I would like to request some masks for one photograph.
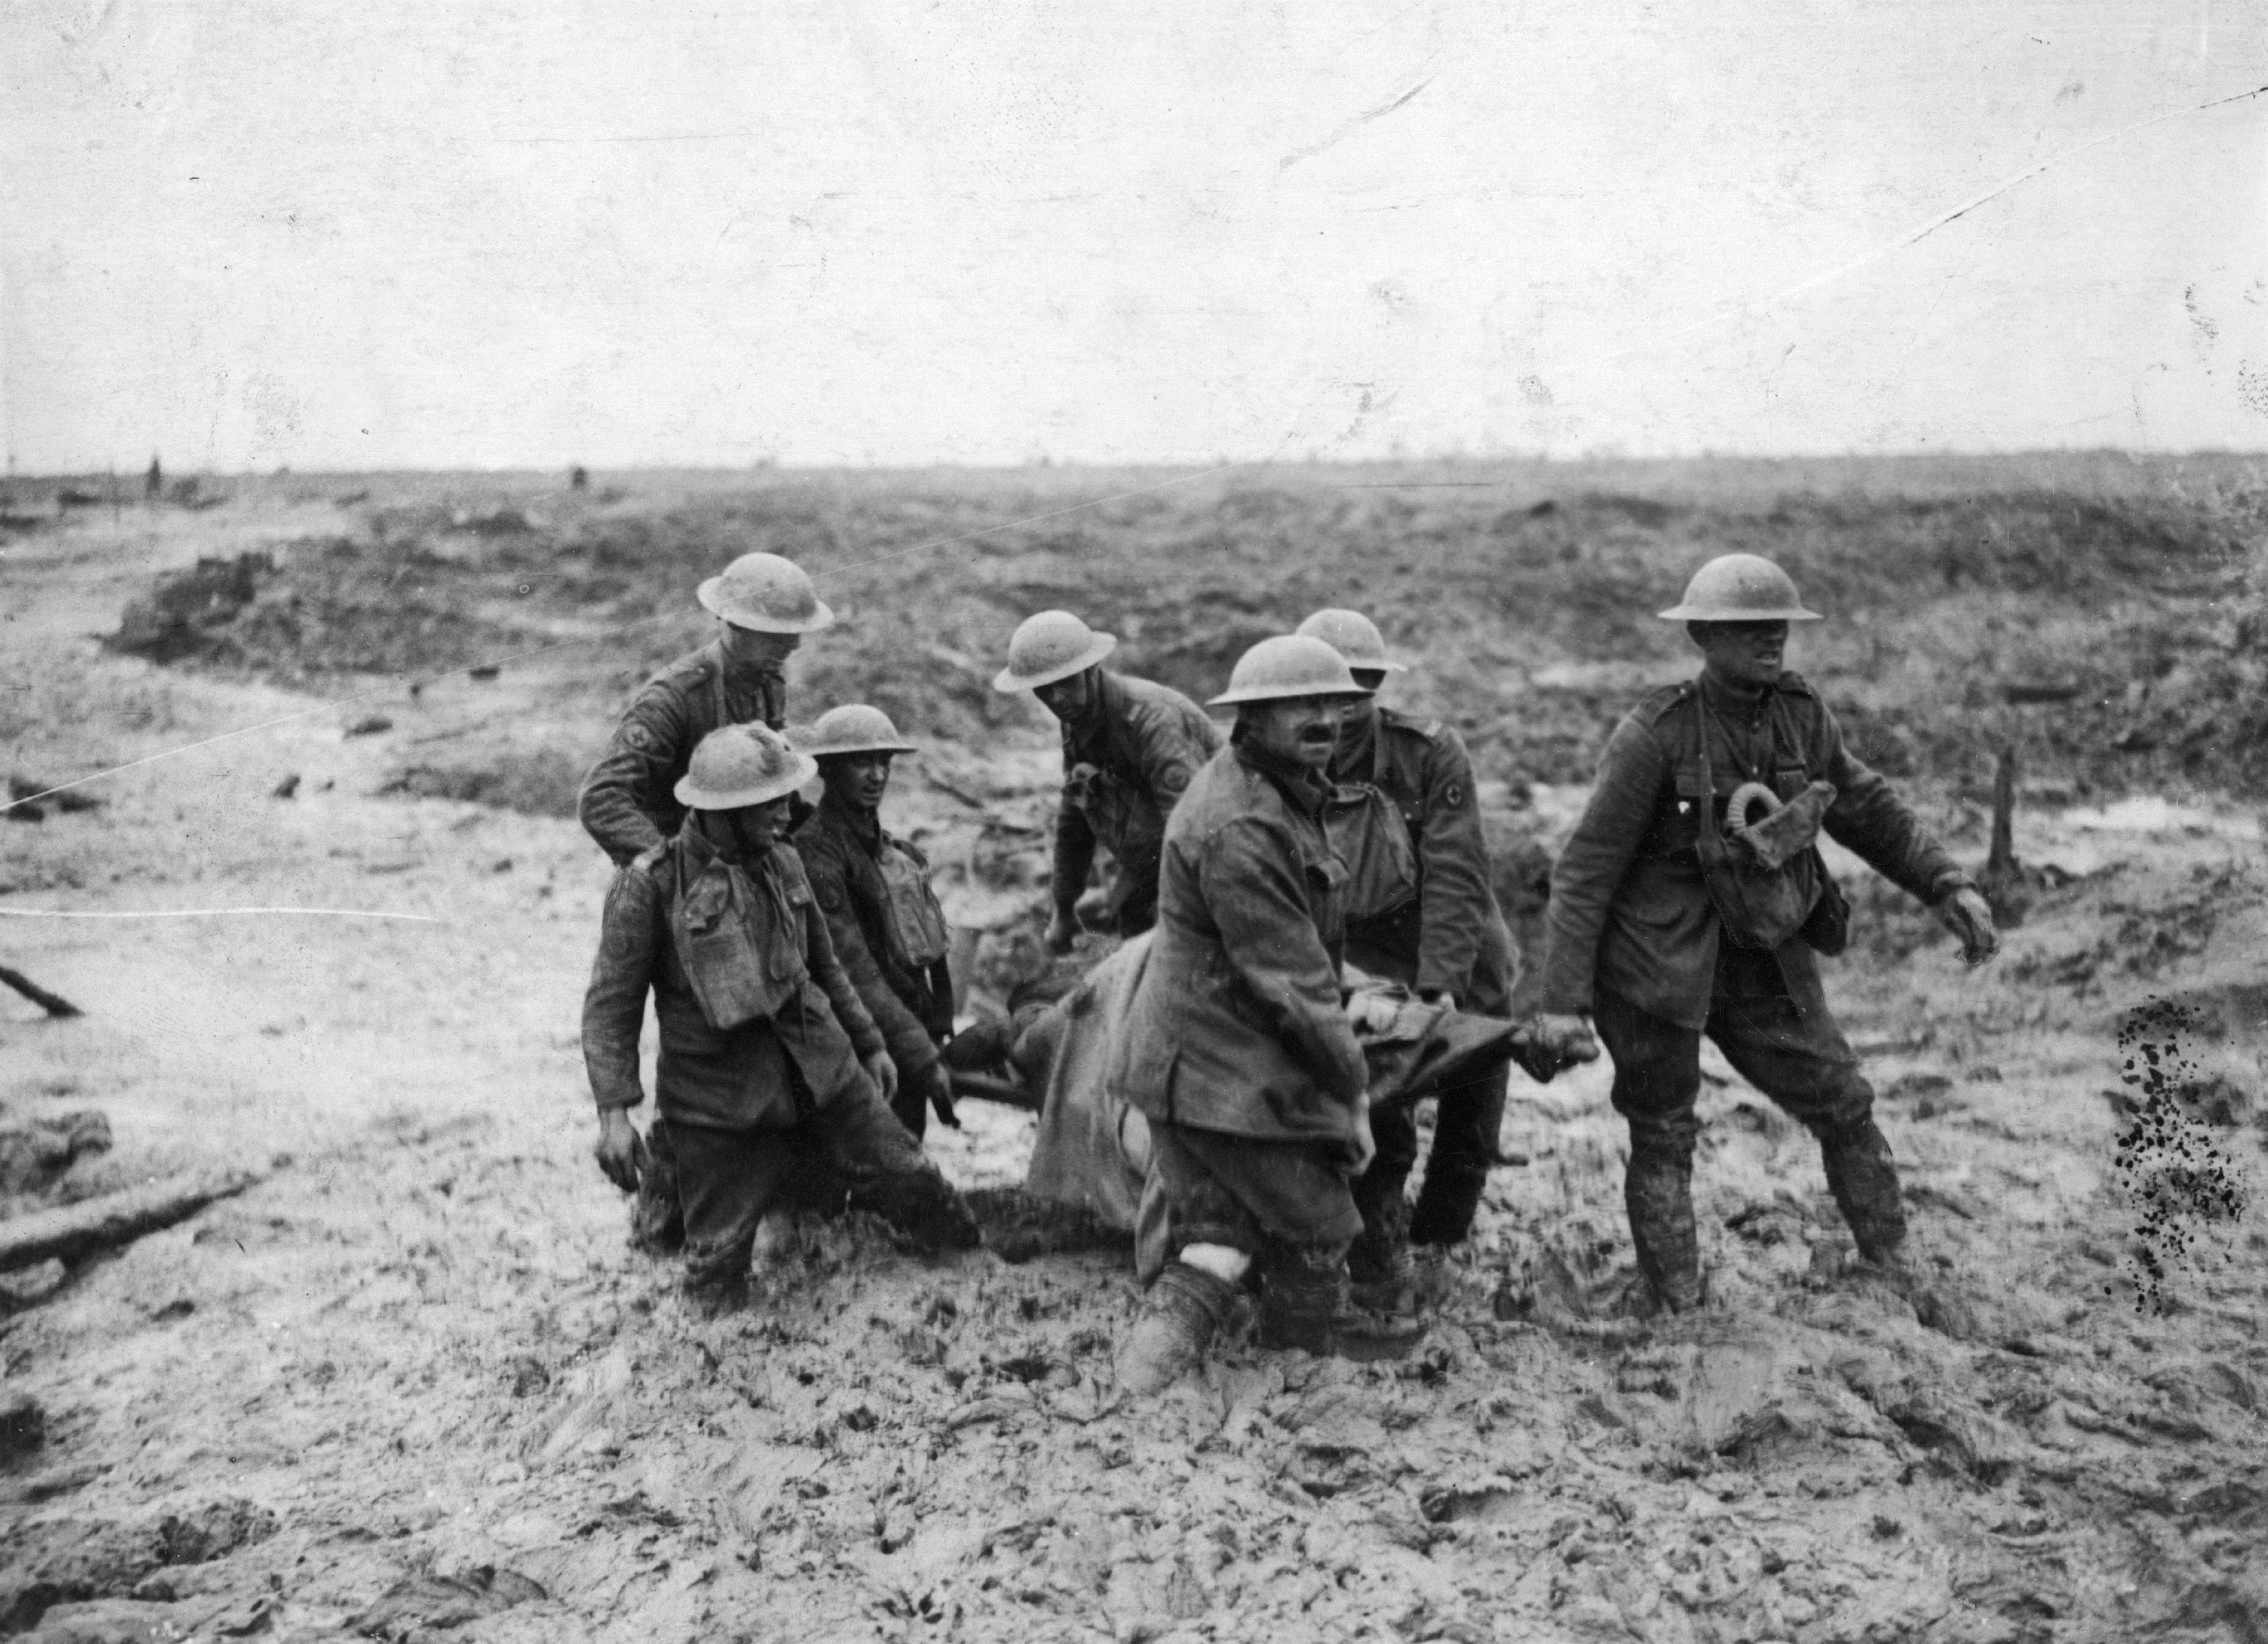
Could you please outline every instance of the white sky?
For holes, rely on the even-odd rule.
[[[10,0],[0,23],[0,407],[18,466],[326,467],[1066,460],[1190,461],[1329,454],[2268,446],[2268,96],[2171,120],[2067,154],[2135,122],[2268,84],[2268,6],[2151,0],[1752,0],[1718,9],[1576,0],[1233,1],[826,0],[696,9],[630,0],[238,4],[210,0]],[[2058,154],[2053,167],[1925,239],[1797,294],[1779,297]]]

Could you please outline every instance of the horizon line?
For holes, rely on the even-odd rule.
[[[1382,469],[1437,467],[1669,466],[1698,464],[1811,464],[2120,458],[2137,465],[2212,459],[2268,459],[2268,442],[2257,447],[2139,448],[2117,446],[1916,447],[1870,451],[1812,452],[1719,451],[1647,455],[1595,451],[1575,455],[1454,452],[1394,457],[1336,457],[1318,453],[1295,458],[1147,459],[1107,461],[1042,458],[1012,462],[812,462],[762,459],[744,464],[641,462],[384,466],[356,468],[281,465],[269,468],[165,467],[162,450],[153,455],[172,477],[266,482],[283,480],[355,480],[398,476],[504,478],[567,475],[580,467],[589,478],[643,474],[728,475],[955,473],[992,474],[1153,472],[1183,470]],[[144,499],[122,494],[126,483],[140,484],[146,464],[93,468],[34,469],[0,475],[0,486],[63,481],[121,481],[121,503]]]

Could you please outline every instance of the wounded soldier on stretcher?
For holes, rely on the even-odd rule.
[[[1040,1122],[1023,1189],[979,1190],[967,1198],[986,1229],[986,1245],[1012,1262],[1050,1251],[1134,1241],[1138,1273],[1146,1283],[1166,1261],[1162,1205],[1151,1181],[1148,1121],[1113,1091],[1108,1075],[1116,1059],[1116,1040],[1150,952],[1152,936],[1147,932],[1126,943],[1056,999],[1012,1000],[1012,1013],[961,1031],[943,1050],[957,1097],[989,1099],[1035,1112]],[[1549,1081],[1559,1065],[1529,1039],[1524,1024],[1418,1001],[1404,987],[1347,967],[1343,972],[1347,1011],[1369,1065],[1372,1109],[1414,1105],[1515,1062],[1537,1081]]]

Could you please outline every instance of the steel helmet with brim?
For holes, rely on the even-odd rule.
[[[1116,636],[1092,629],[1077,615],[1064,610],[1049,610],[1027,618],[1018,628],[1010,641],[1008,665],[993,680],[994,690],[1008,694],[1036,688],[1070,677],[1096,664],[1116,647]]]
[[[817,761],[792,748],[783,736],[760,723],[723,727],[706,735],[694,751],[687,771],[672,790],[680,803],[695,811],[730,811],[766,804],[792,794],[818,775]]]
[[[1737,552],[1711,559],[1692,575],[1680,605],[1657,614],[1666,620],[1721,622],[1822,620],[1820,614],[1803,607],[1793,581],[1775,562],[1758,555]]]
[[[1247,650],[1234,666],[1227,690],[1210,699],[1211,707],[1317,697],[1352,700],[1369,695],[1354,681],[1344,656],[1326,642],[1308,635],[1286,635],[1265,638]]]
[[[1300,624],[1294,634],[1318,638],[1331,645],[1345,660],[1351,669],[1391,672],[1407,672],[1407,665],[1388,658],[1381,632],[1366,616],[1349,609],[1330,608],[1315,612]]]
[[[792,735],[794,747],[815,759],[859,753],[911,753],[917,749],[902,737],[884,711],[865,704],[847,704],[830,708],[806,729]]]
[[[696,593],[701,605],[733,626],[761,632],[802,635],[831,627],[835,614],[816,595],[809,577],[791,561],[773,554],[758,552],[739,556],[718,575],[702,582]]]

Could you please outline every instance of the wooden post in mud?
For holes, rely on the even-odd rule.
[[[9,967],[0,965],[0,982],[41,1007],[50,1017],[63,1018],[80,1016],[83,1012],[69,1002],[40,987],[22,973]]]
[[[2013,821],[2018,760],[2013,743],[2003,747],[1997,761],[1993,794],[1993,811],[1989,853],[1984,872],[1987,887],[1997,885],[2017,871],[2013,846]]]
[[[2021,922],[2028,899],[2022,893],[2022,872],[2013,848],[2013,822],[2019,762],[2014,743],[2003,746],[1998,758],[1993,790],[1993,811],[1988,857],[1981,877],[1980,887],[2000,924],[2012,927]]]
[[[92,1251],[116,1247],[186,1219],[216,1200],[239,1194],[261,1179],[254,1172],[232,1171],[218,1175],[165,1180],[0,1221],[0,1271],[10,1271],[50,1259],[74,1261]]]

